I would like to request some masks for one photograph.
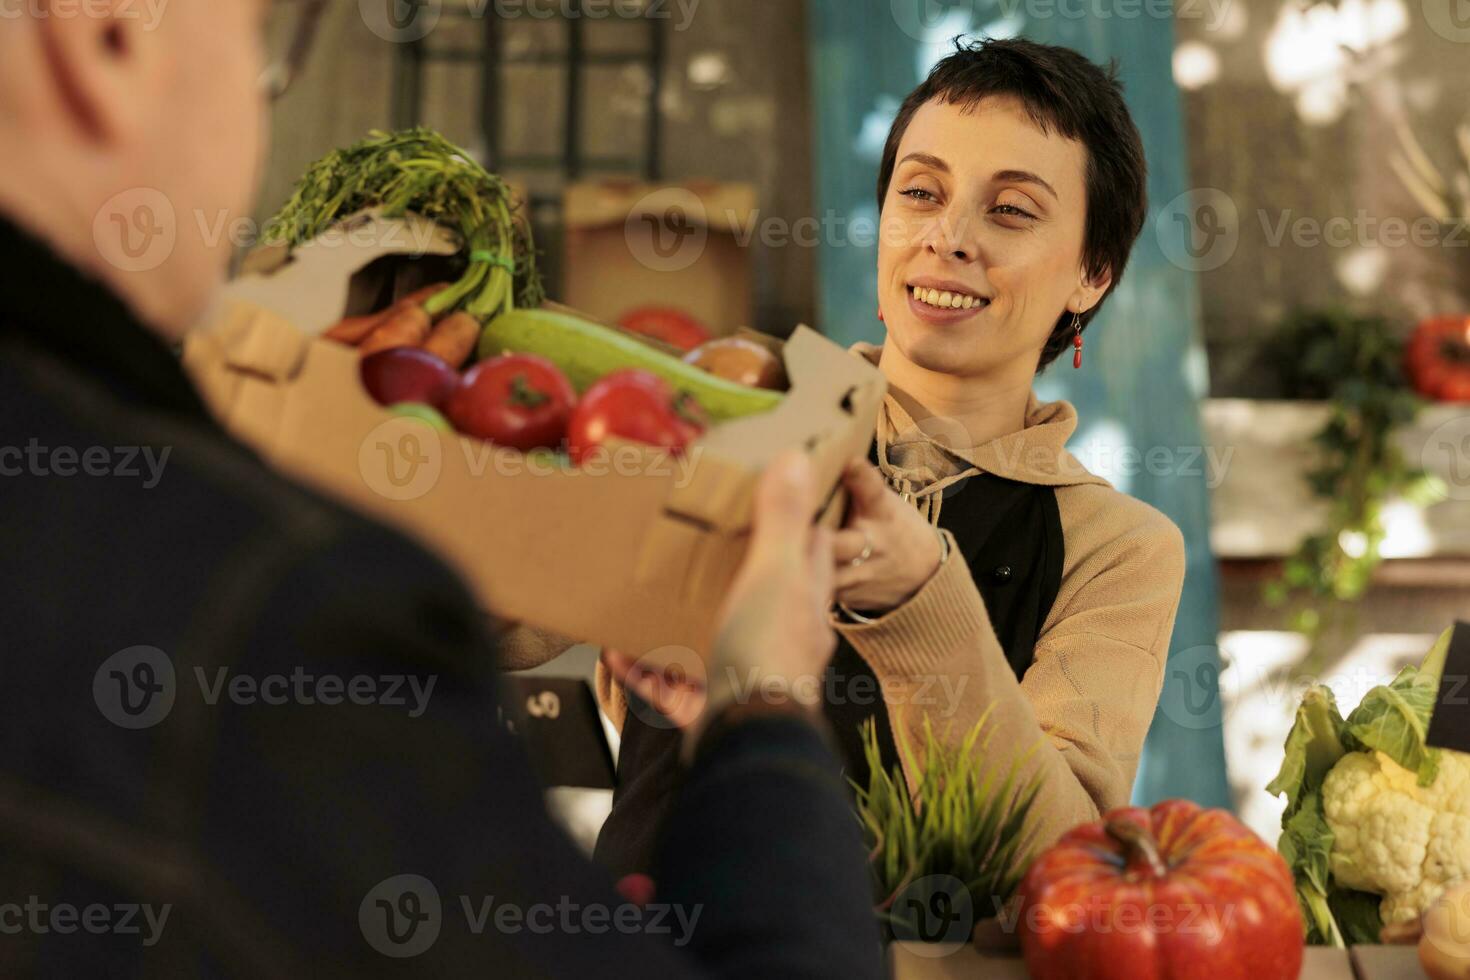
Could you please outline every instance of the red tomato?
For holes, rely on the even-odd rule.
[[[1470,401],[1470,372],[1451,373],[1440,387],[1440,400],[1447,402],[1465,403]]]
[[[656,339],[687,352],[710,340],[711,333],[694,318],[676,308],[646,307],[627,312],[618,322],[623,329]]]
[[[1022,884],[1020,919],[1025,960],[1032,980],[1296,980],[1304,955],[1304,929],[1291,872],[1279,854],[1225,810],[1206,810],[1189,801],[1174,800],[1147,809],[1123,808],[1110,812],[1100,821],[1075,828],[1033,863]]]
[[[550,361],[540,356],[520,354],[496,357],[478,364],[469,371],[445,405],[445,413],[459,432],[523,451],[559,447],[564,437],[576,398],[575,390],[564,374]]]
[[[649,372],[629,369],[612,373],[589,388],[572,414],[567,433],[568,452],[574,463],[580,463],[612,437],[673,450],[677,455],[702,434],[707,425],[706,417],[697,402],[687,395],[677,395],[665,380]]]
[[[1431,317],[1419,323],[1405,350],[1405,372],[1416,391],[1428,398],[1444,401],[1470,401],[1470,318],[1460,316]]]
[[[1416,392],[1424,397],[1434,400],[1439,400],[1443,389],[1452,376],[1449,366],[1431,358],[1427,358],[1420,362],[1409,364],[1407,373]]]

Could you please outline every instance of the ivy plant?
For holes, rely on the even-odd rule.
[[[1392,439],[1395,429],[1413,422],[1423,404],[1402,377],[1403,343],[1384,316],[1361,315],[1337,308],[1294,312],[1282,323],[1273,352],[1286,391],[1297,398],[1327,400],[1331,406],[1328,421],[1313,439],[1317,460],[1304,476],[1315,495],[1329,503],[1326,528],[1307,537],[1265,589],[1266,602],[1287,611],[1290,628],[1303,634],[1310,644],[1309,662],[1320,662],[1322,641],[1342,625],[1352,603],[1363,597],[1381,560],[1381,546],[1385,536],[1382,514],[1385,503],[1398,498],[1423,508],[1445,497],[1443,482],[1406,461]]]

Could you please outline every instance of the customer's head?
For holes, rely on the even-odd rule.
[[[904,102],[885,147],[878,187],[882,226],[879,256],[879,299],[891,344],[918,367],[957,376],[1026,379],[1073,345],[1073,312],[1081,312],[1084,326],[1120,279],[1143,224],[1146,207],[1146,166],[1141,141],[1112,70],[1105,71],[1072,50],[1021,40],[988,40],[960,44]],[[952,294],[961,308],[941,310],[923,302],[929,288]]]
[[[67,258],[111,286],[146,320],[164,332],[179,333],[206,307],[212,290],[222,280],[230,254],[229,222],[248,214],[264,150],[264,103],[259,82],[264,60],[262,34],[270,0],[29,0],[0,7],[0,212],[43,236]],[[171,251],[148,251],[166,230],[171,221],[174,237]]]

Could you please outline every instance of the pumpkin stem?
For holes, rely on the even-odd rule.
[[[1105,830],[1108,835],[1123,848],[1125,860],[1130,867],[1144,866],[1155,877],[1165,877],[1169,869],[1160,852],[1158,843],[1148,829],[1132,822],[1119,819],[1106,821]]]

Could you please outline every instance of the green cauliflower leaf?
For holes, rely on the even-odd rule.
[[[1380,914],[1381,896],[1368,892],[1337,887],[1333,887],[1326,898],[1333,918],[1347,945],[1375,945],[1380,943],[1380,933],[1384,925]]]
[[[1281,769],[1266,789],[1275,796],[1285,794],[1287,801],[1284,822],[1297,812],[1304,796],[1320,789],[1327,773],[1346,751],[1342,738],[1343,720],[1331,690],[1323,685],[1311,687],[1305,694],[1288,737]]]
[[[1344,741],[1351,750],[1379,750],[1399,765],[1416,774],[1420,786],[1428,786],[1433,783],[1439,767],[1440,752],[1426,744],[1428,728],[1438,689],[1439,679],[1436,674],[1426,673],[1414,666],[1407,666],[1387,685],[1381,685],[1370,691],[1356,709],[1347,717],[1344,729]]]

